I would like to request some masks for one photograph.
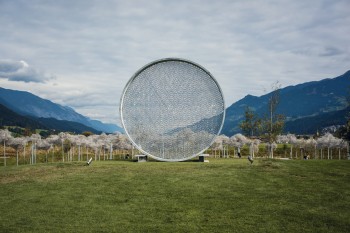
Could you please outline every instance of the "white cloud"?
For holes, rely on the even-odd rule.
[[[29,82],[44,82],[46,81],[54,78],[53,76],[49,76],[31,67],[24,60],[18,61],[4,60],[0,60],[0,78],[6,79],[10,81]]]

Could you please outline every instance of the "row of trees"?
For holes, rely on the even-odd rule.
[[[332,159],[336,157],[339,159],[342,157],[346,157],[345,153],[349,150],[347,141],[334,137],[332,134],[328,133],[316,139],[312,138],[306,139],[302,138],[298,138],[293,134],[281,135],[277,135],[276,141],[271,144],[268,142],[264,143],[258,139],[250,139],[241,134],[237,134],[231,137],[228,137],[224,135],[217,137],[211,148],[213,151],[214,156],[219,155],[223,157],[228,157],[229,155],[230,148],[234,148],[233,156],[235,156],[241,151],[243,147],[248,147],[249,155],[255,158],[255,154],[259,152],[259,149],[264,148],[268,151],[268,157],[271,151],[273,159],[274,155],[273,153],[278,147],[277,143],[283,146],[281,148],[284,152],[284,157],[295,158],[304,158],[304,156],[308,156],[309,158],[320,159]],[[334,151],[337,151],[337,155],[334,154]]]
[[[67,133],[60,133],[57,135],[51,135],[46,138],[42,138],[39,134],[32,134],[31,136],[17,137],[13,137],[9,131],[0,129],[0,141],[3,145],[3,154],[4,164],[6,167],[6,162],[9,157],[7,148],[11,147],[15,150],[16,162],[18,166],[20,154],[22,154],[22,160],[25,161],[28,153],[29,164],[33,164],[37,163],[37,151],[40,150],[41,154],[45,155],[44,161],[48,162],[49,160],[54,161],[54,156],[56,156],[56,161],[86,161],[91,157],[98,160],[114,159],[115,151],[122,152],[123,155],[129,154],[133,155],[133,149],[132,145],[124,134],[106,134],[85,136],[83,135],[74,135]],[[297,158],[302,158],[307,155],[313,158],[326,159],[333,159],[335,156],[339,158],[344,157],[341,153],[347,150],[347,145],[346,141],[335,137],[330,133],[316,139],[311,138],[309,139],[297,138],[294,134],[281,135],[277,135],[276,142],[263,142],[259,139],[251,139],[241,134],[237,134],[231,137],[223,135],[218,136],[209,149],[214,157],[220,156],[222,157],[239,156],[244,147],[253,158],[263,147],[268,152],[268,156],[272,158],[277,147],[277,143],[283,145],[284,157]],[[337,156],[334,151],[338,151]]]
[[[30,151],[29,160],[31,164],[35,164],[37,161],[37,150],[44,151],[46,156],[45,161],[49,160],[49,153],[53,156],[59,154],[61,161],[72,161],[75,156],[78,161],[87,160],[91,156],[95,158],[95,160],[106,159],[112,159],[114,149],[115,150],[128,151],[132,151],[132,145],[124,134],[106,134],[85,136],[83,135],[75,135],[61,132],[57,135],[50,135],[46,138],[42,138],[39,134],[32,134],[31,136],[17,137],[13,137],[11,133],[6,129],[0,129],[0,141],[3,145],[3,154],[4,164],[6,167],[6,162],[9,157],[6,153],[6,147],[10,147],[16,150],[16,162],[18,166],[19,156],[21,152],[25,161],[28,150]]]

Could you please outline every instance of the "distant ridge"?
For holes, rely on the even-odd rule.
[[[349,107],[347,108],[342,110],[329,112],[321,114],[314,116],[306,117],[299,119],[293,120],[286,122],[284,129],[285,133],[291,132],[295,132],[298,134],[314,134],[317,132],[322,132],[322,129],[326,128],[330,126],[337,126],[346,124],[346,118],[345,116],[349,113],[350,109]]]
[[[24,128],[41,129],[48,129],[48,128],[39,122],[34,119],[29,118],[18,114],[4,106],[5,105],[0,104],[0,126],[16,126]]]
[[[101,132],[80,123],[62,120],[58,120],[53,118],[37,118],[29,116],[23,116],[19,114],[14,112],[6,107],[0,103],[0,126],[14,126],[23,128],[36,129],[48,130],[58,132],[64,132],[81,133],[85,131],[89,131],[96,134],[100,134]]]
[[[116,125],[112,124],[105,124],[97,120],[93,120],[80,114],[76,112],[71,108],[54,103],[52,101],[41,98],[28,92],[0,88],[0,104],[17,113],[23,116],[31,116],[37,118],[53,118],[57,120],[63,120],[71,122],[76,122],[84,125],[94,129],[97,131],[102,131],[108,133],[112,133],[118,131],[122,133],[123,129]]]
[[[305,130],[296,126],[306,124],[316,124],[321,121],[322,125],[326,127],[332,125],[333,123],[329,117],[327,121],[322,120],[322,116],[327,117],[327,113],[340,111],[345,109],[347,105],[345,97],[349,95],[348,90],[350,86],[350,70],[338,77],[325,79],[318,81],[314,81],[287,87],[280,89],[280,103],[276,112],[283,114],[287,117],[286,132],[297,133],[305,132]],[[267,112],[268,108],[267,106],[269,97],[272,95],[269,93],[260,97],[249,95],[245,96],[244,98],[236,102],[226,109],[226,117],[223,128],[221,133],[229,136],[241,132],[239,125],[244,118],[244,112],[246,107],[250,107],[254,112],[260,116],[264,116]],[[339,119],[335,122],[344,122],[345,125],[345,119]],[[313,131],[315,127],[310,127],[309,132]],[[339,117],[339,114],[332,114],[336,117]]]
[[[63,120],[58,120],[54,118],[37,118],[36,120],[40,123],[44,125],[48,128],[52,130],[55,129],[56,131],[65,132],[79,133],[80,134],[83,132],[88,131],[97,134],[101,134],[102,132],[95,129],[91,127],[89,127],[80,123],[71,121]]]

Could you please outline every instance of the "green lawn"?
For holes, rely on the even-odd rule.
[[[249,165],[247,159],[210,159],[210,163],[188,162],[169,163],[163,162],[155,162],[139,163],[127,161],[109,161],[93,162],[91,166],[87,166],[83,163],[61,163],[0,167],[0,232],[350,232],[350,161],[338,160],[300,160],[292,161],[256,159],[253,165]]]

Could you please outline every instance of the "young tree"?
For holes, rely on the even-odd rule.
[[[214,151],[214,156],[216,159],[217,155],[217,150],[221,150],[222,148],[222,141],[220,137],[216,137],[210,148],[211,148],[211,151]]]
[[[84,135],[78,135],[74,137],[74,143],[77,147],[78,145],[78,161],[81,161],[82,159],[81,153],[81,149],[82,143],[83,145],[86,138]]]
[[[345,117],[346,119],[346,124],[338,129],[336,133],[334,134],[338,137],[343,139],[343,140],[347,141],[347,156],[349,161],[350,159],[350,149],[349,151],[350,145],[350,87],[349,90],[349,94],[347,98],[347,109]]]
[[[222,157],[227,158],[228,158],[229,154],[228,156],[228,149],[230,148],[228,148],[230,140],[230,138],[225,135],[221,135],[218,137],[220,137],[222,145]]]
[[[37,148],[42,149],[46,151],[45,158],[45,162],[48,163],[48,151],[52,148],[52,144],[49,143],[49,140],[45,139],[41,140],[40,139],[37,143]]]
[[[277,143],[284,144],[284,147],[286,150],[287,146],[286,144],[290,144],[290,159],[292,159],[293,145],[297,144],[295,143],[297,139],[296,139],[295,135],[291,134],[286,134],[288,135],[278,135],[276,139]]]
[[[30,137],[30,141],[32,142],[31,155],[31,164],[35,164],[36,163],[37,155],[37,142],[42,139],[41,138],[40,134],[32,134]]]
[[[261,121],[250,107],[246,107],[245,112],[245,117],[244,121],[241,122],[240,127],[244,134],[248,136],[253,136],[258,133],[258,132],[261,127]]]
[[[254,158],[255,157],[255,153],[258,153],[259,149],[260,140],[258,139],[253,139],[255,140],[251,140],[250,142],[249,151],[249,155],[252,157],[250,158]]]
[[[250,143],[250,140],[243,135],[241,134],[236,134],[232,136],[231,135],[230,141],[230,145],[237,149],[237,154],[240,159],[241,157],[241,153],[240,151],[243,146]],[[236,151],[235,149],[235,153],[236,155]]]
[[[315,139],[311,137],[312,138],[307,139],[306,144],[309,149],[314,152],[314,159],[318,158],[317,157],[317,143]],[[311,154],[310,157],[311,159]]]
[[[263,127],[264,129],[267,142],[270,145],[268,146],[269,150],[268,152],[270,158],[273,158],[273,145],[275,142],[278,135],[282,133],[284,125],[285,116],[277,113],[277,108],[280,102],[280,89],[281,85],[277,82],[272,85],[272,87],[273,91],[272,91],[268,101],[268,114],[263,123]]]
[[[62,158],[63,162],[65,162],[65,158],[64,151],[65,153],[64,148],[64,143],[68,138],[68,133],[67,133],[62,132],[58,134],[59,138],[61,142],[61,144]]]
[[[3,144],[3,154],[4,162],[4,166],[6,166],[6,142],[12,138],[12,135],[11,134],[7,129],[3,130],[1,128],[0,133],[0,143],[2,140]]]
[[[332,159],[331,148],[333,148],[337,146],[338,142],[341,139],[338,139],[331,134],[329,133],[328,133],[317,139],[317,141],[316,141],[319,148],[324,149],[322,148],[327,148],[327,159]],[[321,157],[323,157],[323,151],[321,151]]]
[[[16,164],[18,167],[19,162],[19,158],[18,153],[20,148],[23,147],[23,138],[19,137],[15,138],[11,138],[8,143],[8,145],[9,145],[14,148],[16,149]]]
[[[350,114],[349,112],[348,122],[347,120],[346,128],[346,132],[344,137],[347,142],[347,157],[349,161],[350,159],[350,148],[349,150],[350,146]]]
[[[49,135],[51,136],[47,137],[47,141],[51,144],[53,145],[52,161],[53,163],[54,161],[55,147],[56,145],[59,146],[61,145],[61,138],[57,135]]]

